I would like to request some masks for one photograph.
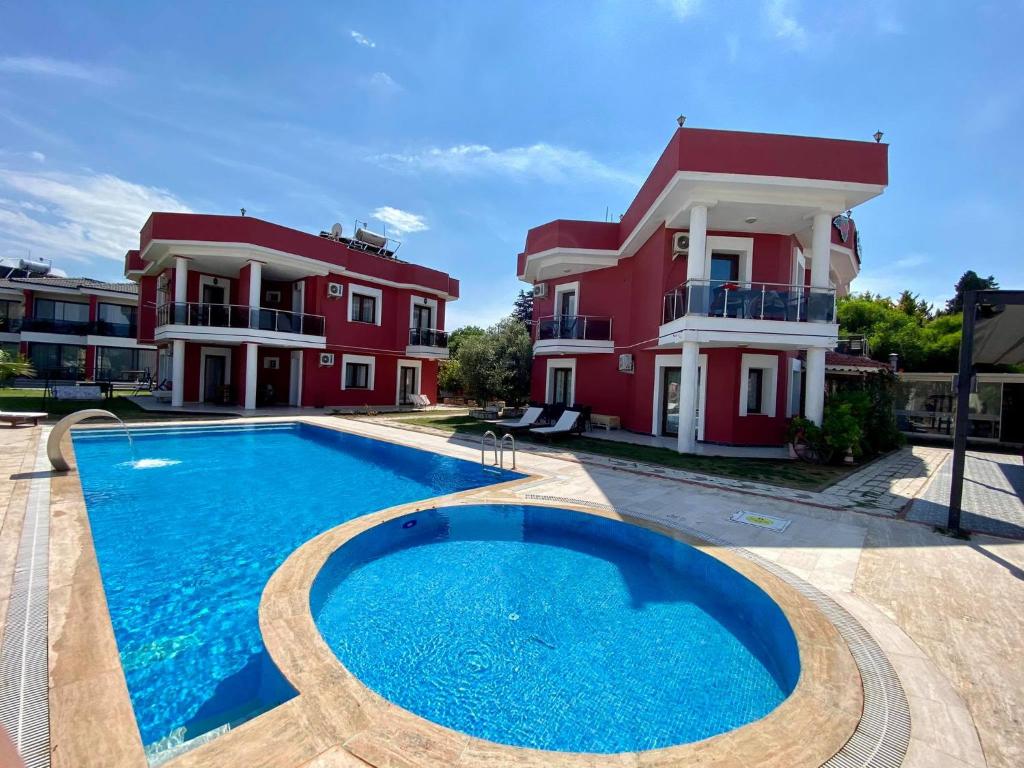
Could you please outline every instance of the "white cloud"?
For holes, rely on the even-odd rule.
[[[679,20],[686,20],[694,15],[701,10],[703,0],[661,0],[662,5],[668,7]]]
[[[370,158],[374,162],[395,169],[437,171],[454,175],[502,175],[520,179],[535,178],[548,182],[562,182],[581,179],[612,181],[636,186],[641,180],[632,174],[606,165],[586,152],[540,143],[531,146],[506,148],[497,150],[482,144],[458,145],[446,148],[432,148],[408,154],[385,154]]]
[[[791,8],[790,0],[768,0],[765,6],[765,14],[769,25],[776,37],[787,42],[797,49],[805,49],[807,42],[807,31],[797,20]]]
[[[384,72],[376,72],[366,79],[365,84],[371,90],[381,95],[388,96],[401,92],[402,88],[391,76]]]
[[[45,154],[41,152],[37,151],[31,151],[29,154],[31,158],[39,162],[45,162],[46,158]]]
[[[16,249],[29,249],[34,257],[90,262],[98,257],[120,261],[128,248],[137,247],[139,231],[152,211],[188,212],[188,207],[166,190],[136,184],[108,174],[70,174],[16,171],[0,169],[0,186],[12,199],[0,199],[0,252]]]
[[[352,38],[358,45],[370,48],[375,48],[377,44],[361,33],[355,30],[350,30],[350,35]]]
[[[120,78],[120,73],[112,69],[69,61],[44,57],[2,57],[0,61],[0,73],[46,76],[71,79],[89,82],[97,84],[108,84]]]
[[[385,223],[397,235],[419,232],[429,229],[425,217],[389,206],[383,206],[374,210],[372,216],[376,219]]]

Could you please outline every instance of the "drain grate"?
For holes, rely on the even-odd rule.
[[[896,672],[878,644],[857,620],[830,597],[799,577],[754,553],[690,527],[672,524],[675,529],[731,551],[751,561],[784,581],[813,603],[837,629],[847,644],[862,677],[864,700],[862,716],[853,734],[839,752],[823,764],[822,768],[898,768],[902,763],[909,745],[911,723],[908,702]],[[571,498],[525,493],[525,499],[555,503],[567,503],[613,511],[612,505]],[[657,517],[648,513],[629,511],[631,515],[664,525]]]
[[[40,437],[34,466],[35,474],[30,484],[24,521],[16,559],[12,588],[0,654],[0,721],[11,737],[27,768],[47,768],[50,764],[50,741],[48,699],[48,574],[50,475],[45,449],[46,431]]]

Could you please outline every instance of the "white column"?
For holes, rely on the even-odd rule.
[[[811,284],[812,288],[828,288],[829,286],[832,215],[826,212],[814,214],[812,230],[812,245]]]
[[[698,375],[699,343],[687,341],[683,342],[679,399],[679,411],[677,449],[679,453],[693,453],[696,448],[696,410],[698,391]]]
[[[250,308],[259,308],[261,303],[262,263],[255,261],[248,262],[250,268],[249,277],[249,304]]]
[[[182,303],[187,301],[187,287],[188,259],[177,255],[175,258],[175,280],[174,303]]]
[[[709,293],[707,285],[702,282],[708,278],[705,270],[706,260],[706,245],[708,209],[706,204],[694,204],[690,209],[689,236],[689,249],[687,259],[687,291],[686,300],[687,314],[707,314]]]
[[[185,342],[182,340],[174,340],[172,347],[172,384],[171,403],[172,407],[181,407],[183,403],[184,375],[185,363]]]
[[[807,349],[804,387],[805,391],[805,418],[820,426],[823,418],[825,383],[825,358],[826,352],[825,348],[816,347]]]
[[[257,359],[258,345],[251,343],[245,343],[246,355],[246,365],[245,386],[244,409],[256,409],[257,381]]]

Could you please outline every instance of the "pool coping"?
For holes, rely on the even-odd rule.
[[[749,578],[779,604],[792,626],[800,649],[802,672],[795,691],[768,715],[743,727],[698,742],[655,750],[607,755],[545,751],[500,745],[440,726],[392,704],[365,686],[340,663],[319,633],[310,609],[309,589],[328,557],[352,538],[377,525],[400,516],[437,507],[493,503],[538,506],[552,505],[494,493],[468,492],[436,504],[434,500],[400,505],[350,521],[307,542],[288,558],[269,581],[260,604],[260,622],[266,646],[273,660],[299,693],[292,711],[294,728],[306,725],[312,739],[324,752],[336,749],[370,765],[442,765],[466,768],[510,764],[540,766],[654,766],[683,765],[747,766],[772,755],[774,763],[792,768],[818,768],[839,752],[854,733],[863,712],[863,696],[857,664],[836,627],[799,591],[742,555],[679,530],[596,506],[560,503],[558,507],[637,525],[695,547]],[[197,767],[231,764],[237,756],[227,735],[189,755],[179,765]],[[261,756],[276,750],[277,742],[252,731],[247,737],[246,758],[254,748]],[[280,766],[295,765],[282,753],[271,762]]]

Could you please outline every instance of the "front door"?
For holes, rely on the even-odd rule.
[[[681,367],[667,367],[663,369],[662,397],[661,434],[668,436],[677,436],[678,432]]]
[[[205,402],[220,402],[222,398],[222,388],[225,383],[226,361],[225,357],[218,355],[210,355],[205,358],[204,373],[204,385],[203,398]]]
[[[225,287],[221,285],[203,284],[202,289],[202,303],[207,304],[225,304]]]
[[[401,366],[399,378],[399,404],[404,405],[411,404],[411,395],[418,394],[416,383],[417,373],[417,369],[410,366]]]
[[[552,374],[553,378],[552,383],[552,395],[554,404],[569,406],[573,405],[572,400],[572,369],[566,368],[555,368]]]

